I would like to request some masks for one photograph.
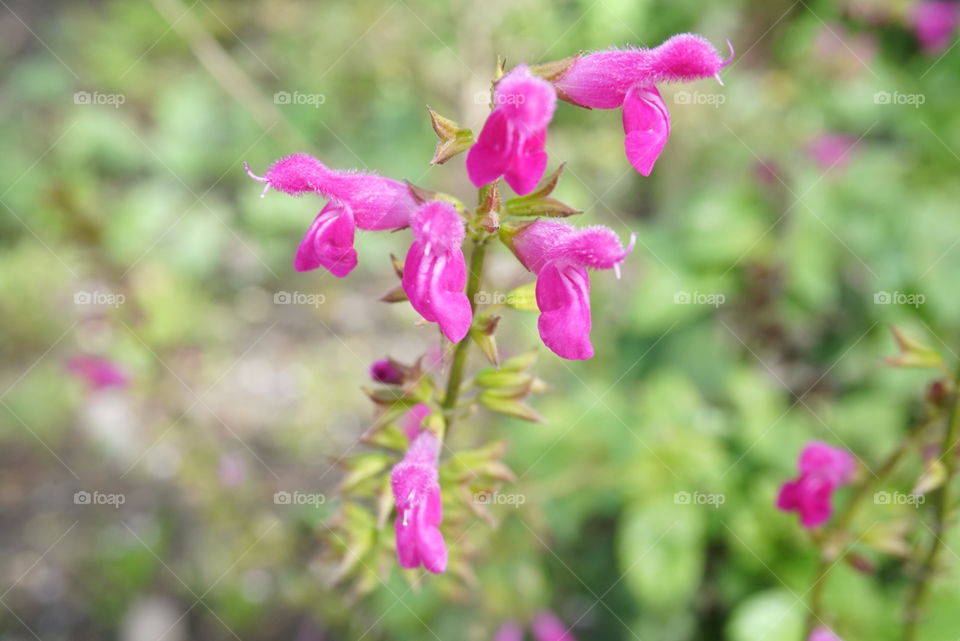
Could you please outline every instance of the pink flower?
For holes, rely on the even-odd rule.
[[[570,68],[554,81],[559,97],[578,106],[601,109],[622,108],[626,155],[637,171],[648,177],[666,142],[670,132],[669,112],[655,84],[665,82],[686,82],[710,76],[719,77],[719,71],[732,60],[733,51],[727,60],[723,60],[713,46],[702,37],[692,34],[680,34],[672,37],[656,48],[600,51],[577,58]]]
[[[824,626],[822,626],[815,629],[811,634],[808,641],[842,641],[839,637],[834,634],[830,629]]]
[[[494,641],[523,641],[523,629],[517,622],[512,620],[504,623],[502,625],[497,632],[494,638]]]
[[[819,442],[812,442],[805,447],[799,458],[799,477],[782,485],[777,501],[777,507],[783,511],[798,511],[802,526],[809,529],[817,527],[828,521],[832,513],[831,497],[834,491],[852,480],[856,467],[855,459],[848,451]]]
[[[405,568],[415,568],[422,565],[431,572],[439,574],[445,571],[447,564],[447,550],[439,526],[442,520],[442,505],[438,474],[439,441],[433,432],[424,430],[414,439],[402,461],[395,466],[391,473],[391,483],[397,510],[395,525],[397,554],[400,565]]]
[[[116,363],[106,358],[92,355],[75,355],[67,360],[65,366],[68,373],[83,379],[95,390],[100,390],[112,387],[126,387],[129,383],[129,379],[125,371]]]
[[[611,229],[600,226],[578,229],[564,223],[538,219],[515,232],[507,241],[523,265],[537,275],[536,298],[540,314],[538,325],[540,336],[547,347],[563,358],[580,360],[591,358],[594,352],[589,337],[591,326],[588,268],[618,270],[620,264],[633,248],[635,237],[631,238],[630,246],[624,248]]]
[[[411,223],[414,239],[405,259],[402,286],[413,307],[425,320],[438,323],[444,335],[452,342],[459,342],[467,334],[472,322],[472,310],[464,291],[466,280],[466,268],[461,246],[465,236],[465,226],[455,208],[447,202],[434,201],[423,205],[413,216]]]
[[[346,276],[357,265],[357,255],[353,248],[355,229],[376,230],[396,229],[408,226],[410,217],[418,204],[407,185],[401,182],[375,175],[329,169],[318,160],[306,154],[295,154],[279,160],[270,167],[264,177],[256,176],[245,163],[248,174],[254,179],[265,184],[264,194],[271,188],[295,196],[313,192],[330,200],[317,216],[297,250],[293,265],[297,271],[306,271],[322,266],[338,277]]]
[[[430,407],[424,403],[419,403],[415,405],[406,413],[401,421],[401,429],[411,442],[415,440],[421,431],[423,422],[431,413]]]
[[[543,175],[547,164],[547,155],[544,150],[547,127],[555,110],[556,94],[550,83],[531,74],[525,65],[519,65],[497,83],[494,93],[494,108],[488,117],[476,142],[469,151],[466,161],[467,170],[471,181],[478,188],[493,182],[502,176],[514,191],[522,195],[532,191]]]
[[[547,611],[542,611],[536,615],[532,623],[532,629],[534,637],[538,641],[576,641],[571,633],[562,622],[554,613]]]
[[[936,55],[947,49],[960,20],[960,4],[943,0],[929,0],[919,2],[914,5],[911,16],[912,26],[924,52],[929,55]]]
[[[824,133],[811,142],[806,149],[808,155],[823,171],[828,171],[834,168],[842,168],[849,162],[851,153],[857,143],[856,139],[848,135],[837,133]]]

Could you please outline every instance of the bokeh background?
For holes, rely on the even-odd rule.
[[[816,438],[854,450],[868,469],[884,457],[919,411],[930,374],[882,367],[895,348],[887,327],[896,322],[953,359],[960,348],[960,216],[960,47],[922,47],[911,25],[912,2],[897,0],[491,0],[483,2],[249,0],[2,0],[0,8],[0,573],[0,638],[166,640],[490,639],[500,622],[551,608],[583,639],[681,641],[799,639],[816,554],[793,516],[775,511],[773,500],[804,442]],[[558,196],[585,211],[579,224],[605,224],[639,241],[619,281],[607,272],[593,277],[595,359],[565,363],[542,349],[537,371],[552,389],[533,401],[547,422],[535,425],[481,413],[458,435],[467,444],[505,437],[523,506],[496,506],[497,528],[476,522],[481,547],[473,579],[408,577],[389,567],[364,599],[330,583],[331,565],[323,556],[325,521],[335,508],[340,456],[353,450],[373,411],[361,391],[370,361],[387,355],[410,360],[437,342],[407,306],[375,301],[396,283],[387,255],[405,251],[406,233],[359,235],[360,267],[347,279],[292,271],[292,252],[321,204],[269,193],[243,175],[242,160],[259,172],[281,154],[306,150],[335,167],[357,167],[472,199],[461,158],[429,168],[434,141],[424,104],[478,130],[496,55],[533,64],[614,45],[652,45],[687,30],[738,50],[721,87],[714,80],[662,88],[673,119],[673,133],[651,179],[638,176],[624,159],[619,114],[559,106],[550,134],[551,166],[569,162]],[[908,542],[924,541],[923,508],[871,504],[861,517],[858,551],[876,566],[872,575],[838,566],[826,593],[832,622],[846,640],[894,640],[912,563],[877,552],[905,522]],[[959,537],[953,536],[921,638],[954,641],[960,629]],[[129,386],[95,391],[64,370],[77,353],[109,357],[129,375]],[[537,343],[534,316],[515,311],[502,320],[499,340],[504,353],[518,353]],[[501,247],[485,287],[501,292],[531,279]],[[275,491],[328,493],[320,506],[277,505]],[[913,456],[887,489],[908,491],[921,467]],[[76,503],[76,492],[122,497],[122,505]]]

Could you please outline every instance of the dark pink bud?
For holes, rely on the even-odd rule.
[[[397,366],[395,362],[389,359],[382,359],[373,363],[370,368],[370,375],[373,380],[379,383],[391,385],[400,385],[404,380],[404,373]]]

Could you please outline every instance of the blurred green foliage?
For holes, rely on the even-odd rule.
[[[499,622],[550,607],[587,639],[720,640],[799,639],[816,554],[792,516],[776,512],[773,499],[805,442],[815,438],[851,448],[870,469],[890,450],[919,411],[928,375],[880,366],[894,348],[886,326],[902,324],[952,359],[960,346],[960,304],[950,280],[958,269],[960,48],[933,59],[918,52],[900,0],[675,2],[645,0],[313,2],[288,0],[111,2],[10,2],[0,13],[0,136],[0,302],[2,513],[2,639],[155,638],[168,627],[167,639],[490,639]],[[346,281],[291,270],[292,254],[319,204],[274,193],[262,201],[240,162],[260,170],[279,155],[307,150],[334,167],[360,167],[470,198],[461,158],[429,168],[434,140],[423,105],[478,129],[495,60],[542,62],[606,46],[653,45],[681,30],[732,41],[738,53],[721,89],[710,81],[663,89],[673,120],[672,136],[652,178],[638,177],[623,157],[619,114],[559,107],[550,135],[551,164],[570,163],[556,196],[586,211],[580,224],[603,223],[640,239],[620,282],[604,272],[593,279],[595,359],[582,363],[560,361],[543,351],[538,374],[553,387],[536,402],[547,423],[537,426],[480,415],[455,439],[465,447],[505,437],[523,506],[497,506],[498,528],[477,521],[476,584],[465,587],[388,568],[384,584],[359,603],[330,585],[319,539],[333,506],[283,506],[270,499],[280,489],[332,493],[340,476],[336,460],[353,450],[371,412],[360,390],[369,362],[387,354],[411,361],[436,339],[406,306],[375,303],[394,283],[387,255],[405,251],[403,234],[360,235],[361,267]],[[826,592],[832,621],[843,639],[896,639],[909,565],[857,545],[878,567],[871,577],[839,566]],[[130,390],[91,395],[63,374],[63,359],[77,351],[110,355],[132,373]],[[938,579],[923,640],[952,641],[960,624],[955,572]],[[805,149],[824,132],[842,132],[858,142],[834,167],[817,166]],[[534,314],[512,313],[501,324],[500,345],[514,354],[537,342]],[[861,515],[863,529],[926,515],[923,508],[872,506]],[[504,291],[530,280],[503,250],[486,286]],[[122,508],[74,504],[79,490],[124,493]],[[323,295],[321,305],[276,305],[279,291]],[[123,295],[122,305],[77,305],[78,292]],[[923,105],[884,104],[877,92],[924,96]],[[122,97],[122,104],[77,104],[74,92]],[[275,92],[323,96],[312,104],[277,104]],[[914,456],[898,477],[907,492],[921,467]],[[696,493],[725,497],[719,506],[682,502]],[[155,636],[136,636],[148,620]]]

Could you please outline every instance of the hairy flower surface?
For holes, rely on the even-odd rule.
[[[391,484],[397,511],[395,527],[397,555],[400,565],[405,568],[415,568],[422,565],[432,573],[443,573],[447,565],[447,549],[439,528],[442,518],[442,505],[438,474],[439,441],[433,432],[424,429],[411,443],[402,461],[395,465],[391,473]]]
[[[707,40],[695,34],[679,34],[670,38],[659,46],[651,49],[637,48],[601,51],[577,57],[569,68],[554,81],[559,97],[578,106],[600,109],[622,108],[626,155],[636,171],[648,177],[670,134],[670,115],[656,85],[665,82],[687,82],[711,76],[719,77],[719,72],[732,58],[724,60]]]
[[[617,269],[633,248],[634,238],[626,249],[611,229],[600,226],[578,229],[559,221],[539,220],[520,229],[510,241],[514,252],[526,268],[537,274],[536,297],[539,310],[538,330],[545,345],[562,358],[581,360],[591,358],[594,352],[589,336],[591,328],[590,285],[587,269]]]
[[[305,154],[294,154],[279,160],[271,166],[263,177],[253,174],[247,165],[247,172],[253,179],[266,184],[264,193],[271,188],[297,197],[312,192],[330,200],[317,216],[296,252],[293,266],[300,272],[323,266],[335,276],[344,277],[357,265],[357,254],[353,247],[356,228],[367,230],[399,229],[409,225],[410,218],[418,204],[408,186],[404,183],[377,175],[329,169],[317,159]]]
[[[477,141],[470,149],[466,161],[469,178],[478,189],[503,176],[512,189],[519,194],[526,194],[534,189],[545,171],[548,158],[544,150],[547,127],[552,118],[556,101],[555,89],[548,82],[533,75],[525,65],[519,65],[497,83],[493,98],[494,108],[487,119]]]
[[[407,254],[403,270],[402,286],[413,307],[425,320],[438,323],[443,333],[450,341],[457,342],[463,339],[469,330],[472,320],[472,310],[464,291],[466,280],[466,266],[461,247],[465,234],[464,222],[451,204],[439,200],[424,204],[416,211],[411,222],[414,240]]]
[[[834,491],[852,480],[856,470],[856,463],[854,458],[848,451],[818,442],[814,442],[807,445],[801,454],[798,462],[799,476],[794,480],[784,483],[777,498],[777,507],[782,510],[799,512],[802,526],[809,529],[817,527],[828,521],[832,514],[831,498]]]

